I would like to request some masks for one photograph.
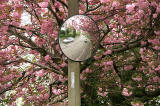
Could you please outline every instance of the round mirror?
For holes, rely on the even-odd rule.
[[[65,56],[66,56],[70,59],[74,61],[82,61],[86,60],[90,58],[97,47],[98,42],[99,38],[99,32],[98,28],[96,24],[90,17],[82,15],[75,15],[66,20],[61,27],[59,33],[59,44],[61,49]]]

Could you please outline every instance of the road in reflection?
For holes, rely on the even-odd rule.
[[[87,38],[87,36],[81,34],[80,36],[76,36],[73,41],[66,43],[62,41],[64,40],[60,39],[60,45],[63,52],[66,56],[73,60],[78,61],[82,61],[88,59],[91,55],[92,44],[89,38]]]

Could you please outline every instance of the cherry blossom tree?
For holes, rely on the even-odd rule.
[[[99,46],[96,53],[88,60],[81,63],[81,96],[82,106],[104,106],[108,105],[115,106],[154,106],[159,105],[160,85],[160,8],[160,4],[159,0],[79,0],[79,14],[89,16],[95,21],[99,28],[100,35]],[[0,78],[0,105],[5,105],[14,106],[19,98],[21,98],[24,105],[45,105],[51,106],[59,102],[67,103],[67,59],[60,50],[58,43],[58,32],[61,26],[68,16],[68,0],[0,0]]]

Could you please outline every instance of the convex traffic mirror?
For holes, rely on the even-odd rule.
[[[65,56],[66,56],[70,59],[74,61],[83,61],[89,59],[97,47],[98,42],[99,38],[99,32],[98,28],[96,24],[90,17],[82,15],[75,15],[66,20],[61,27],[59,33],[59,44],[61,49]]]

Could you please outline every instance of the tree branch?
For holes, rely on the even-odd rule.
[[[62,4],[68,9],[68,5],[61,0],[56,0]]]
[[[95,8],[89,9],[88,8],[88,2],[86,2],[87,6],[87,10],[86,8],[87,11],[83,14],[86,14],[91,11],[93,11],[99,8],[102,4],[101,3],[97,6]]]
[[[30,61],[19,56],[17,56],[25,62],[27,62],[37,66],[43,69],[47,69],[52,71],[53,72],[57,74],[64,75],[64,73],[56,70],[56,69],[51,68],[44,65],[38,64],[39,63],[34,63]]]
[[[7,91],[12,90],[13,86],[17,85],[24,77],[24,76],[26,72],[23,72],[21,77],[19,78],[18,79],[13,85],[5,89],[0,91],[0,95],[6,92]]]
[[[62,25],[63,21],[64,20],[59,19],[57,15],[52,9],[51,5],[49,3],[48,8],[56,19],[59,27]]]
[[[15,31],[17,30],[15,29],[14,28],[12,25],[9,25],[8,32],[14,35],[20,39],[21,39],[32,47],[36,50],[41,54],[43,55],[41,56],[46,56],[47,55],[47,51],[45,49],[41,48],[37,45],[30,39],[25,36],[23,36]],[[13,32],[13,30],[14,30],[14,31]]]
[[[121,76],[117,67],[115,61],[113,61],[113,67],[115,71],[121,80]]]

